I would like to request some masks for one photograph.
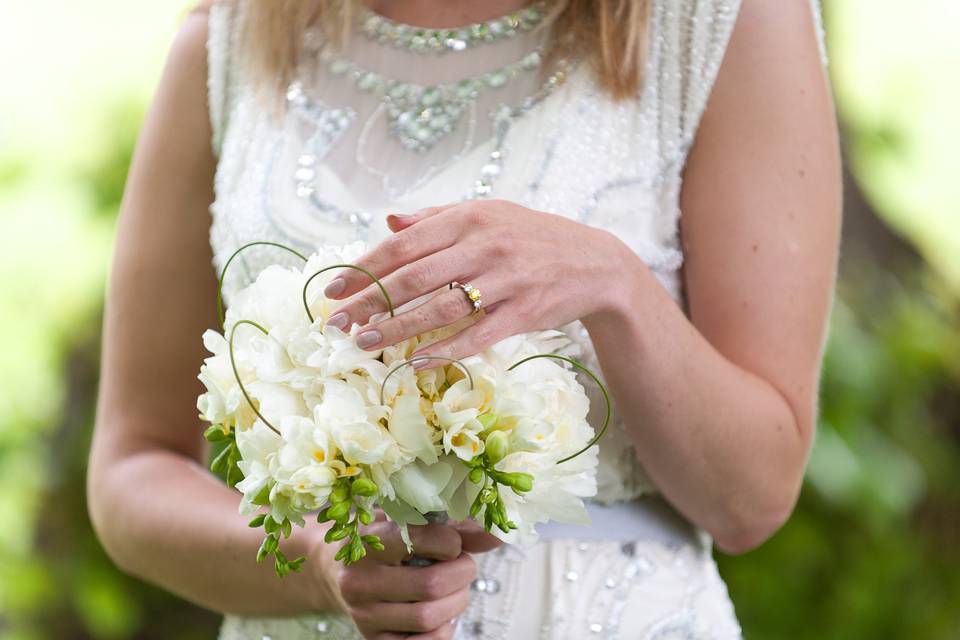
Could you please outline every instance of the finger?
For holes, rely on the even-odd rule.
[[[419,221],[430,217],[455,206],[460,203],[449,203],[441,206],[424,208],[409,214],[397,213],[388,214],[386,220],[389,228],[395,232],[399,231]]]
[[[382,602],[351,609],[350,613],[359,626],[367,628],[377,628],[394,632],[428,633],[442,628],[464,612],[469,603],[469,588],[463,588],[439,600],[404,603]]]
[[[503,541],[491,534],[486,532],[478,523],[472,520],[456,522],[452,521],[447,524],[455,529],[460,533],[462,542],[461,545],[464,551],[468,553],[484,553],[492,550],[502,545]]]
[[[461,535],[454,529],[444,524],[431,523],[424,525],[410,525],[408,529],[415,555],[437,560],[444,561],[457,559],[461,553]],[[391,522],[375,523],[364,528],[363,532],[379,536],[384,547],[384,551],[368,554],[360,563],[368,560],[382,564],[399,566],[403,560],[410,558],[412,554],[408,552],[397,525]]]
[[[436,213],[423,221],[424,223],[411,226],[388,237],[361,257],[355,264],[364,268],[380,279],[391,273],[402,266],[451,246],[460,235],[464,220],[454,216],[449,220],[439,220],[439,215],[452,208]],[[369,276],[356,269],[344,268],[338,272],[324,290],[324,295],[331,299],[344,299],[362,290],[370,284]]]
[[[453,619],[447,624],[428,633],[422,634],[409,634],[403,633],[383,632],[373,636],[377,640],[451,640],[454,636],[456,629],[457,619]]]
[[[344,600],[353,605],[369,602],[406,602],[439,600],[461,589],[468,587],[478,574],[475,560],[468,553],[461,553],[458,558],[423,567],[378,565],[370,565],[358,571],[345,570],[337,583]]]
[[[530,330],[511,310],[511,305],[500,305],[484,313],[479,320],[463,330],[449,337],[412,354],[411,359],[426,355],[439,356],[443,358],[460,359],[479,353],[488,347],[510,336]],[[413,365],[416,369],[421,370],[443,365],[443,360],[417,360]]]
[[[357,337],[357,344],[366,349],[382,348],[400,342],[405,339],[424,334],[434,329],[445,327],[461,320],[474,313],[474,304],[460,287],[446,287],[428,300],[394,317],[382,317],[364,329]],[[483,305],[495,303],[501,299],[500,289],[483,278],[477,281],[477,289],[482,292]],[[367,332],[374,332],[369,339],[364,336]]]
[[[436,290],[463,275],[477,266],[479,254],[464,250],[463,245],[445,249],[403,266],[383,278],[381,282],[388,293],[395,309],[400,306]],[[371,316],[389,310],[382,291],[374,284],[370,284],[333,312],[328,320],[328,324],[332,324],[345,331],[353,322],[362,325],[368,322]],[[373,346],[357,342],[362,347]]]

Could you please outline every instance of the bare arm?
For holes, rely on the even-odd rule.
[[[203,390],[196,377],[205,354],[200,338],[204,329],[216,326],[215,303],[216,284],[208,238],[215,162],[209,143],[211,134],[206,102],[206,14],[201,10],[188,16],[176,40],[156,96],[141,133],[128,181],[120,218],[106,310],[101,384],[88,484],[92,521],[109,554],[122,568],[197,603],[219,611],[252,614],[280,614],[335,607],[321,557],[316,532],[297,531],[288,543],[292,558],[303,552],[311,556],[304,573],[278,581],[269,565],[253,562],[261,538],[238,513],[238,495],[210,474],[202,464],[202,427],[196,411],[196,396]]]
[[[615,311],[584,319],[621,412],[626,417],[644,466],[670,501],[685,515],[708,530],[721,548],[734,553],[752,548],[772,534],[792,513],[815,427],[818,384],[824,337],[835,277],[841,204],[837,133],[828,85],[820,62],[807,0],[773,3],[745,0],[685,172],[682,196],[682,234],[685,257],[685,281],[690,313],[689,321],[631,252],[623,253],[630,275],[620,280]]]

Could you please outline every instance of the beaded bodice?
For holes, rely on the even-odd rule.
[[[341,52],[332,55],[315,30],[308,33],[297,79],[288,89],[284,114],[274,117],[244,76],[233,14],[242,3],[212,7],[208,47],[210,109],[218,163],[211,241],[218,270],[237,247],[254,240],[273,240],[307,251],[321,243],[378,242],[389,234],[384,215],[470,198],[502,198],[610,230],[637,252],[680,306],[684,304],[680,275],[683,258],[678,232],[681,173],[730,35],[739,4],[737,0],[653,0],[651,10],[651,36],[642,91],[632,99],[615,102],[598,87],[587,63],[563,62],[542,70],[540,52],[547,30],[534,28],[542,16],[525,14],[496,28],[509,33],[458,31],[397,34],[397,26],[368,14]],[[643,472],[615,406],[613,429],[601,445],[599,501],[623,501],[654,490]],[[225,284],[225,298],[267,264],[287,260],[273,250],[257,248],[244,255],[241,268]],[[579,346],[584,364],[600,372],[589,338],[578,320],[563,328]],[[597,390],[584,381],[593,399],[591,422],[599,424],[603,405]]]

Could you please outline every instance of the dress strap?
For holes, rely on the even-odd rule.
[[[653,0],[651,8],[651,55],[647,73],[653,75],[647,81],[654,84],[661,106],[660,141],[666,151],[663,158],[676,171],[682,170],[712,91],[741,7],[741,0]],[[820,0],[809,0],[813,23],[823,64],[827,64]]]
[[[215,155],[219,157],[221,145],[227,126],[237,87],[237,33],[234,3],[218,2],[210,7],[208,14],[207,61],[208,71],[207,81],[209,112],[212,133],[211,145]]]

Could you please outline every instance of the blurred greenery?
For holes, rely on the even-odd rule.
[[[821,390],[821,423],[798,508],[789,523],[763,547],[745,556],[718,558],[748,638],[921,638],[937,640],[960,637],[960,210],[960,183],[953,175],[960,128],[960,84],[951,80],[960,61],[960,4],[925,0],[905,5],[888,0],[826,0],[825,5],[831,72],[843,127],[848,164],[845,231],[841,274]],[[0,4],[0,70],[6,80],[0,116],[0,326],[5,334],[0,363],[0,572],[0,639],[214,638],[218,617],[126,576],[112,566],[93,535],[86,514],[84,480],[97,377],[103,288],[118,207],[134,140],[167,47],[185,3],[178,0],[147,4],[102,0],[74,5],[47,1]],[[38,50],[31,24],[44,25],[44,40],[63,44]],[[37,52],[30,64],[22,64],[23,51]]]

